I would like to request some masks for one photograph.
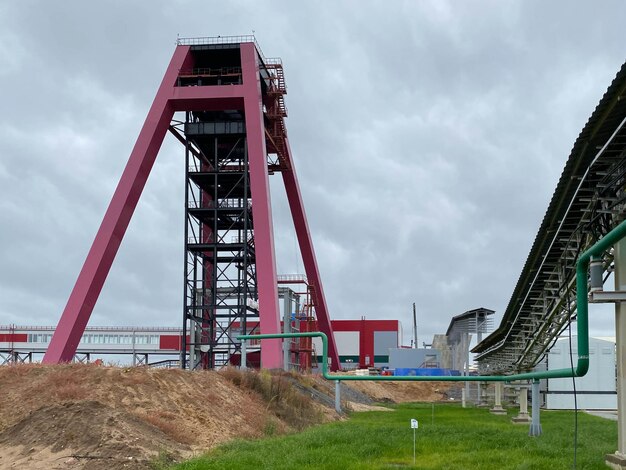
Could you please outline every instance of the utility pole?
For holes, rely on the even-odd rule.
[[[414,341],[414,348],[417,349],[418,347],[418,338],[417,329],[416,310],[416,305],[414,301],[413,306],[413,321]]]

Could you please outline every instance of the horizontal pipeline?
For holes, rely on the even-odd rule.
[[[326,380],[357,381],[453,381],[464,382],[468,381],[489,382],[506,382],[522,380],[536,380],[554,378],[581,377],[587,373],[589,366],[588,288],[588,271],[591,258],[598,258],[612,246],[626,236],[626,220],[611,231],[579,257],[576,266],[577,335],[578,360],[575,368],[569,368],[504,375],[462,376],[362,376],[331,374],[328,371],[327,357],[328,353],[328,339],[325,333],[319,332],[248,335],[237,336],[238,340],[310,337],[318,337],[322,339],[322,375]]]

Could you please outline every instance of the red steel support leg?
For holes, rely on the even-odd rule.
[[[328,353],[331,360],[330,371],[340,370],[340,363],[327,306],[313,245],[309,229],[299,186],[289,145],[287,140],[286,145],[290,162],[290,169],[282,171],[283,180],[299,244],[307,278],[314,288],[314,302],[317,319],[320,330],[328,335]]]
[[[244,105],[251,192],[253,200],[252,210],[254,222],[257,286],[259,294],[260,325],[261,333],[280,333],[280,327],[277,282],[271,203],[263,118],[261,104],[261,91],[259,79],[257,55],[254,43],[241,43],[241,52],[244,90]],[[266,368],[282,368],[282,348],[280,340],[262,340],[261,367]]]
[[[240,47],[242,63],[243,85],[207,87],[174,87],[180,70],[192,68],[192,57],[188,46],[177,47],[119,183],[116,189],[44,358],[44,363],[54,363],[71,361],[94,307],[138,201],[174,113],[178,110],[239,109],[242,95],[245,114],[251,191],[254,199],[253,208],[257,281],[259,297],[261,333],[280,333],[276,268],[265,137],[258,58],[254,43],[242,43]],[[296,177],[292,166],[283,176],[308,278],[315,287],[315,305],[320,328],[329,336],[329,354],[333,361],[332,370],[339,368],[339,361],[323,291]],[[262,340],[262,368],[277,368],[282,366],[282,351],[280,339]]]
[[[71,294],[44,358],[43,363],[68,362],[72,360],[77,347],[94,307],[148,177],[173,115],[173,109],[168,102],[180,70],[188,59],[189,47],[178,46],[173,56],[121,178],[81,271]]]

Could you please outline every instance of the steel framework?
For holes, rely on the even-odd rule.
[[[580,134],[565,167],[527,260],[498,329],[473,349],[481,374],[500,374],[530,370],[539,362],[570,322],[576,319],[576,265],[579,255],[623,221],[626,203],[626,102],[623,98],[626,91],[626,64],[624,64]],[[602,256],[606,273],[612,271],[613,253],[609,251]]]
[[[233,338],[242,331],[234,327],[236,323],[246,332],[249,318],[258,319],[259,315],[255,262],[255,244],[245,127],[242,112],[187,112],[184,125],[187,171],[186,191],[185,264],[184,327],[183,342],[181,361],[184,368],[213,368],[227,364],[231,356],[241,352],[241,343]],[[240,82],[241,77],[233,73],[228,76]],[[189,364],[185,359],[189,349]]]
[[[225,363],[229,356],[241,351],[241,342],[234,337],[232,326],[237,322],[243,325],[252,317],[258,318],[261,333],[270,334],[280,332],[277,281],[268,175],[279,171],[282,175],[307,278],[313,288],[315,311],[320,329],[329,335],[331,369],[338,368],[339,361],[323,289],[292,157],[284,119],[287,114],[284,98],[286,88],[281,60],[265,58],[253,36],[179,39],[173,56],[58,325],[44,359],[46,363],[71,361],[145,184],[164,137],[168,130],[186,147],[186,210],[184,316],[185,342],[181,354],[181,363],[185,368],[188,349],[190,367],[214,367]],[[282,367],[281,341],[277,339],[262,340],[261,365],[265,368]],[[172,122],[175,112],[185,112],[185,120]]]

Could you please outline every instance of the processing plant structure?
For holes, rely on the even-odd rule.
[[[341,366],[292,157],[286,128],[285,81],[281,60],[265,58],[253,36],[179,39],[178,44],[101,225],[44,356],[44,363],[72,362],[81,340],[105,334],[84,331],[167,131],[183,144],[186,164],[183,328],[176,333],[182,368],[207,369],[230,364],[248,365],[253,362],[264,368],[279,368],[289,362],[288,354],[312,350],[311,337],[323,339],[322,376],[336,382],[336,401],[341,380],[433,380],[428,377],[367,377],[327,375],[327,365],[332,372]],[[533,404],[539,402],[539,380],[585,376],[589,366],[588,302],[616,303],[616,326],[618,418],[618,453],[607,456],[607,461],[626,467],[626,390],[623,364],[626,332],[626,226],[625,217],[626,195],[626,68],[624,64],[576,141],[499,327],[473,348],[480,376],[469,376],[469,331],[486,332],[486,326],[462,325],[462,321],[494,313],[482,308],[455,317],[458,325],[447,332],[451,351],[457,351],[468,376],[437,378],[452,381],[519,381],[520,415],[526,414],[527,381],[532,381]],[[281,173],[306,273],[301,279],[284,279],[284,284],[303,283],[301,295],[308,300],[295,307],[295,333],[291,319],[292,306],[284,307],[285,317],[281,326],[269,182],[269,175]],[[546,371],[536,369],[572,321],[577,321],[577,364]],[[356,358],[360,366],[376,365],[376,337],[385,350],[396,341],[398,328],[369,331],[373,346],[365,349],[360,325]],[[19,360],[18,342],[38,344],[47,341],[47,333],[12,330],[0,333],[0,340],[10,345],[6,361]],[[540,436],[539,407],[534,406],[529,435]],[[603,292],[604,283],[611,272],[615,272],[616,291]],[[350,327],[341,339],[355,348],[356,329]],[[109,332],[108,338],[132,336],[126,331]],[[159,341],[157,352],[172,346]],[[145,339],[158,336],[146,333]]]
[[[170,132],[184,147],[186,171],[185,214],[184,306],[181,363],[183,368],[214,368],[227,364],[235,356],[245,365],[249,353],[259,353],[259,349],[248,351],[236,337],[240,333],[280,333],[279,301],[269,183],[269,176],[278,173],[282,176],[305,269],[307,294],[311,297],[305,319],[315,319],[318,327],[329,336],[331,370],[338,367],[339,359],[285,125],[287,113],[284,96],[287,92],[281,59],[266,59],[253,36],[180,39],[124,171],[44,357],[44,363],[68,362],[72,360],[166,133]],[[281,340],[271,339],[261,341],[261,367],[281,368],[283,356]]]

